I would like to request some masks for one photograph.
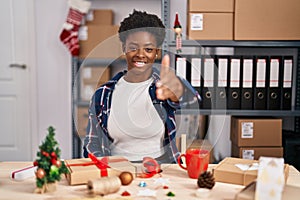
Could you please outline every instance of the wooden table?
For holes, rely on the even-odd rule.
[[[49,200],[56,200],[60,199],[65,200],[92,199],[143,199],[176,200],[195,200],[200,198],[195,195],[197,188],[197,180],[188,178],[187,173],[176,165],[162,165],[163,172],[161,173],[161,177],[165,180],[169,180],[168,189],[164,189],[160,184],[155,184],[155,181],[160,177],[159,175],[146,179],[137,178],[128,186],[121,186],[120,190],[116,193],[105,196],[105,198],[101,197],[91,198],[87,196],[86,185],[73,186],[69,186],[66,179],[64,177],[58,184],[57,189],[54,193],[38,194],[34,194],[33,192],[35,188],[35,176],[22,181],[16,181],[11,179],[10,176],[11,172],[15,170],[30,166],[31,163],[27,162],[0,162],[0,200],[16,200],[14,199],[23,200],[38,200],[42,199]],[[230,200],[234,199],[236,193],[240,191],[244,186],[216,182],[215,187],[211,190],[209,200]],[[300,186],[300,173],[292,166],[290,166],[289,177],[286,184]],[[145,190],[147,189],[156,190],[156,197],[142,197],[137,195],[141,190]],[[132,195],[127,198],[121,198],[121,193],[126,190]],[[146,187],[140,187],[139,184],[142,180],[146,182]],[[176,197],[170,197],[166,195],[170,191],[174,193]],[[208,170],[210,170],[216,165],[210,165]]]

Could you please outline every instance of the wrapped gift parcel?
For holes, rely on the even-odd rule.
[[[68,168],[70,173],[66,175],[68,181],[70,185],[74,185],[87,184],[88,180],[97,178],[95,177],[118,176],[122,171],[127,171],[132,173],[135,178],[136,175],[137,167],[127,160],[126,158],[118,156],[108,156],[106,157],[97,157],[84,158],[65,160],[65,163]]]
[[[235,195],[235,200],[255,200],[256,184],[256,180],[248,185]],[[300,191],[300,187],[289,185],[285,185],[283,191],[281,200],[298,200],[299,198]],[[273,199],[272,197],[271,199]]]
[[[258,200],[270,199],[275,200],[281,200],[282,198],[282,193],[285,185],[284,180],[284,159],[282,158],[266,157],[260,157],[259,162],[259,166],[257,179],[256,184],[255,199]]]
[[[258,160],[254,160],[244,159],[238,158],[228,157],[224,159],[213,169],[215,180],[215,181],[220,182],[235,184],[242,185],[247,185],[256,180],[257,177],[259,164]],[[285,181],[286,181],[288,176],[289,168],[287,164],[284,165]]]

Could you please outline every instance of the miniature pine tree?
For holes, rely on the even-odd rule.
[[[37,153],[37,158],[34,162],[34,165],[37,166],[36,177],[36,185],[37,187],[42,189],[42,192],[44,189],[46,184],[52,183],[55,183],[56,181],[60,181],[62,172],[63,173],[68,173],[68,170],[63,161],[60,160],[60,155],[61,151],[59,147],[58,146],[58,142],[54,139],[55,134],[55,130],[51,125],[48,129],[48,134],[45,139],[39,147],[39,151]]]

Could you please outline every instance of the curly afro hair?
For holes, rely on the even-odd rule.
[[[131,14],[120,23],[120,26],[118,31],[120,40],[123,44],[125,44],[127,37],[132,33],[141,31],[145,31],[150,33],[154,35],[158,46],[161,46],[164,40],[166,32],[165,27],[162,22],[160,18],[156,15],[147,13],[147,12],[138,11],[134,9],[132,14]]]

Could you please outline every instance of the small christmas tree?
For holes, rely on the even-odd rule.
[[[62,172],[63,173],[68,173],[68,170],[63,161],[60,160],[60,155],[61,151],[59,147],[58,146],[58,142],[54,139],[55,134],[55,130],[51,125],[48,129],[48,134],[46,137],[44,142],[39,146],[39,150],[37,153],[37,158],[34,162],[34,166],[37,166],[36,177],[36,184],[37,188],[35,192],[39,193],[43,193],[48,191],[55,190],[56,181],[60,181]],[[54,186],[54,189],[50,189],[50,185]]]

